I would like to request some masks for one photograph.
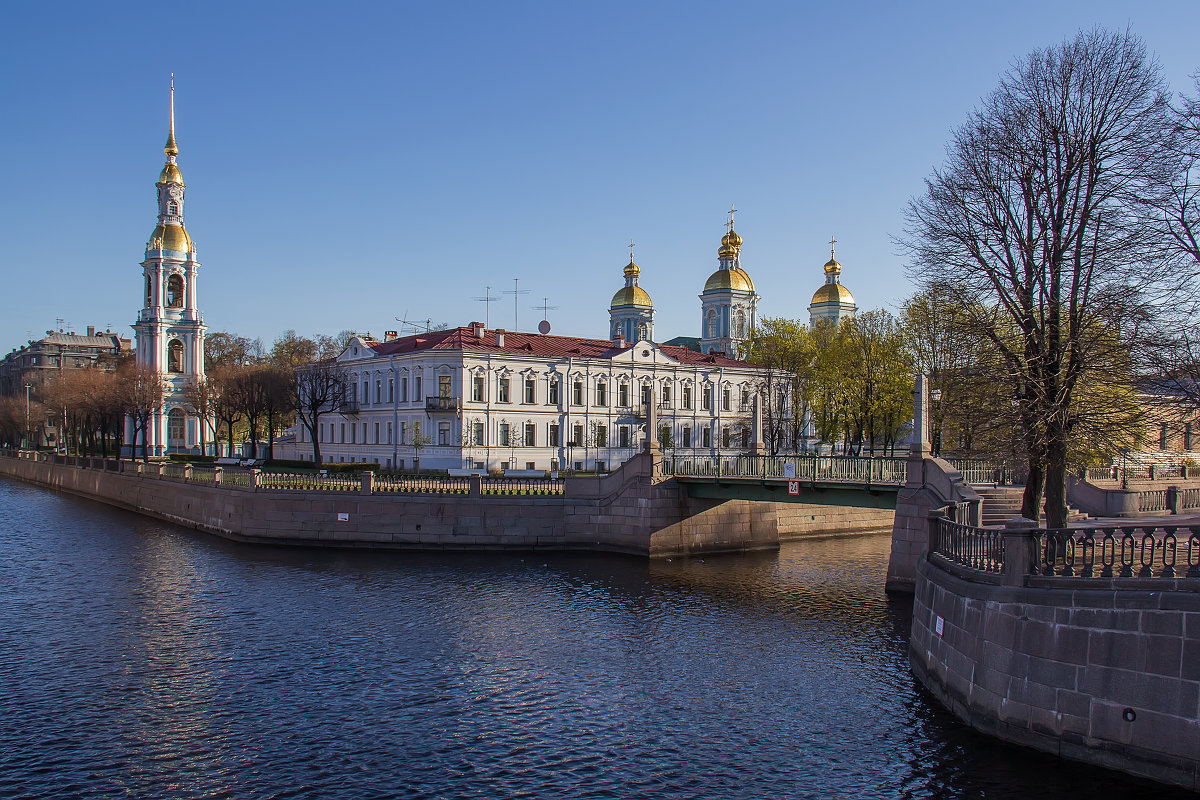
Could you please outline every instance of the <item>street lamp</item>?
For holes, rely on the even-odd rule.
[[[29,422],[30,412],[30,391],[33,385],[27,382],[24,386],[26,393],[25,425],[26,440],[30,439],[30,426]]]
[[[941,428],[938,424],[938,414],[934,411],[931,422],[936,425],[936,433],[931,437],[933,449],[933,455],[940,458],[941,452]],[[930,400],[935,404],[941,400],[942,394],[942,389],[932,389],[930,392]]]

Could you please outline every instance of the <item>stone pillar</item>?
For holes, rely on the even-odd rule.
[[[1002,577],[1003,586],[1020,586],[1024,584],[1025,577],[1034,571],[1036,533],[1038,522],[1021,516],[1007,522],[1003,531],[1004,553],[1004,569]]]
[[[374,475],[372,471],[367,470],[361,473],[361,494],[368,495],[372,494],[373,490],[373,481]]]
[[[261,470],[256,468],[250,469],[251,475],[251,483],[253,491],[257,492],[261,486]]]
[[[929,399],[928,378],[924,375],[918,375],[915,382],[914,395],[913,440],[910,446],[910,453],[916,453],[924,457],[930,455],[931,449],[929,421]]]
[[[646,439],[643,451],[649,454],[654,454],[660,452],[658,437],[658,422],[655,393],[652,384],[649,391],[649,397],[646,408]]]
[[[185,482],[190,482],[192,479],[193,466],[190,463],[184,465],[183,475]]]
[[[761,393],[755,393],[752,400],[752,423],[751,427],[752,439],[750,446],[750,454],[756,456],[765,454],[765,446],[763,436],[761,397]]]
[[[218,487],[222,485],[223,468],[219,466],[214,467],[214,486]]]
[[[157,477],[161,480],[164,476],[164,472],[165,464],[159,462],[156,466]]]
[[[1179,514],[1180,497],[1180,489],[1176,486],[1169,486],[1166,491],[1166,505],[1168,512],[1174,515]]]
[[[480,497],[482,494],[482,476],[476,473],[469,475],[469,497]]]

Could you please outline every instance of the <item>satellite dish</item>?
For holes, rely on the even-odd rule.
[[[539,333],[544,335],[549,333],[551,329],[551,326],[548,320],[542,320],[538,326]]]

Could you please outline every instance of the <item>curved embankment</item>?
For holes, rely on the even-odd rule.
[[[656,475],[652,454],[640,454],[609,475],[566,479],[562,495],[481,494],[475,484],[467,494],[402,494],[372,490],[366,483],[362,491],[284,491],[204,484],[137,473],[134,462],[95,462],[99,469],[61,464],[42,458],[0,456],[0,473],[239,541],[293,545],[422,549],[529,550],[594,550],[658,557],[777,548],[781,538],[884,530],[891,526],[891,511],[739,501],[713,501],[689,499],[674,480]]]

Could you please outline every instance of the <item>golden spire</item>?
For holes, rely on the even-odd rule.
[[[831,243],[831,259],[835,259],[835,252],[836,238],[831,235],[830,245]]]
[[[174,134],[174,97],[173,74],[171,72],[170,93],[170,114],[169,135],[164,150],[165,154],[170,157],[176,156],[178,152]]]
[[[630,254],[629,264],[625,267],[624,272],[627,278],[636,278],[640,273],[640,267],[634,262],[634,251],[635,243],[631,240],[629,244]]]

